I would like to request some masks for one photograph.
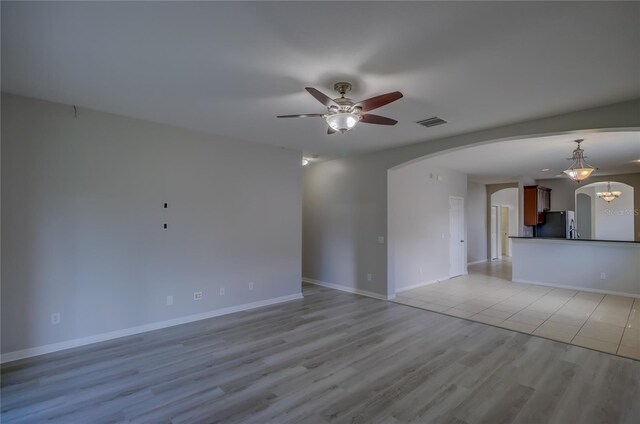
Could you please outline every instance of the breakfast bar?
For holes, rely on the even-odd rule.
[[[640,241],[618,241],[552,238],[512,237],[512,263],[513,269],[512,278],[513,282],[536,284],[587,291],[636,297],[640,297]]]

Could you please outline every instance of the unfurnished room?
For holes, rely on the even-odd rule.
[[[640,422],[640,2],[636,1],[1,1],[0,423],[238,423],[611,424]]]

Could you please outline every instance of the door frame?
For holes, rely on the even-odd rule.
[[[450,261],[449,274],[450,278],[467,274],[467,253],[466,226],[465,205],[465,201],[464,197],[458,196],[449,196],[449,263]],[[461,261],[460,268],[462,272],[454,275],[453,268],[454,270],[452,254],[453,246],[452,244],[453,240],[451,229],[452,224],[451,215],[451,199],[453,199],[461,201],[461,212],[460,216],[462,228],[461,227],[462,241],[464,246],[460,260]]]

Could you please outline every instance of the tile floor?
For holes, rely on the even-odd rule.
[[[640,360],[640,299],[511,282],[511,263],[507,260],[469,266],[469,274],[396,294],[395,302],[488,324],[635,359]]]

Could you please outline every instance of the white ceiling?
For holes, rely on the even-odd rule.
[[[2,2],[2,87],[4,91],[166,123],[228,137],[300,149],[309,154],[338,155],[382,149],[623,100],[640,96],[640,25],[640,3],[634,2],[145,2]],[[400,89],[406,97],[375,112],[401,121],[395,128],[362,124],[346,135],[326,136],[326,124],[319,119],[275,119],[275,115],[324,111],[321,105],[302,89],[310,85],[330,94],[333,82],[346,79],[356,85],[351,97],[361,99]],[[427,130],[414,122],[433,116],[441,117],[450,123]]]
[[[496,183],[516,181],[519,176],[528,176],[536,179],[557,178],[568,178],[561,173],[569,167],[571,154],[577,145],[572,141],[576,138],[583,138],[582,148],[584,149],[587,162],[599,169],[592,175],[607,175],[640,172],[640,132],[602,132],[576,135],[559,135],[497,142],[466,148],[427,159],[441,167],[467,173],[471,179],[484,183]],[[549,171],[541,171],[547,167]]]

